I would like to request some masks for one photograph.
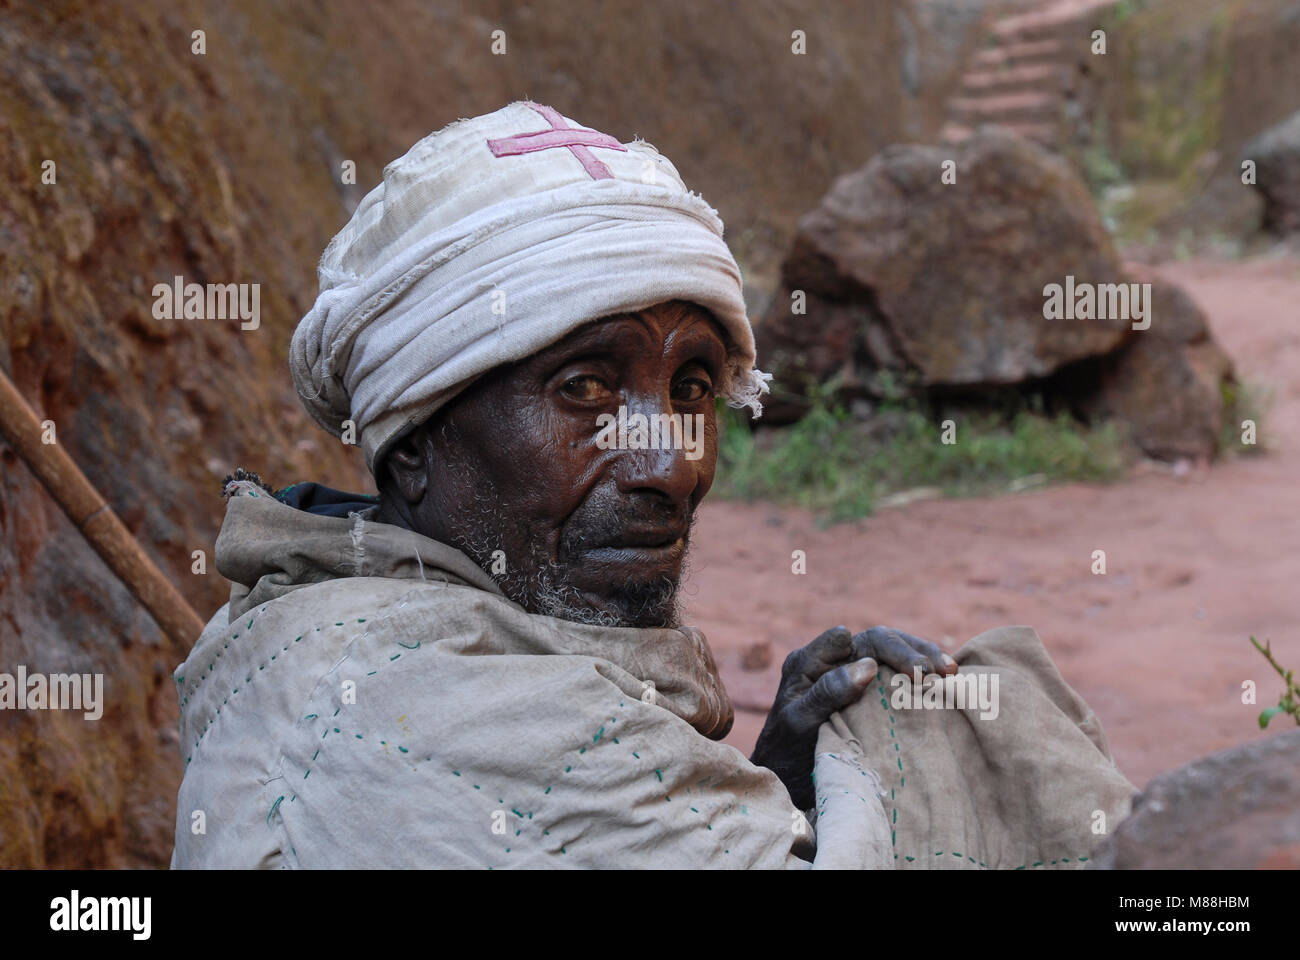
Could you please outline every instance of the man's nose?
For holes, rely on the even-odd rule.
[[[693,428],[696,424],[686,424],[682,415],[673,416],[672,406],[665,408],[657,404],[628,405],[628,418],[639,412],[647,418],[647,447],[643,449],[621,449],[616,473],[619,492],[625,495],[652,490],[666,497],[675,504],[685,505],[697,488],[700,478],[699,470],[702,459],[690,459],[687,455],[685,431]],[[691,435],[697,444],[703,443],[703,437]]]

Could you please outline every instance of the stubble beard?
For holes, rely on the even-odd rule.
[[[449,544],[465,553],[498,584],[504,595],[531,613],[593,626],[631,628],[677,628],[682,622],[679,586],[686,572],[685,558],[679,576],[661,574],[647,580],[626,580],[613,585],[611,591],[602,596],[598,607],[575,586],[564,579],[563,568],[552,563],[545,542],[540,536],[529,536],[526,557],[513,556],[501,546],[508,541],[494,497],[487,490],[475,494],[473,511],[462,511],[449,523]],[[501,569],[500,556],[493,558],[495,551],[505,552],[505,573],[493,573],[493,568]],[[689,531],[684,545],[689,549]]]

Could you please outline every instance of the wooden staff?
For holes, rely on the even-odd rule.
[[[56,444],[42,443],[42,427],[37,415],[0,369],[0,432],[39,479],[67,516],[130,592],[146,609],[164,632],[177,643],[190,645],[203,630],[204,622],[143,550],[124,525],[67,454]]]

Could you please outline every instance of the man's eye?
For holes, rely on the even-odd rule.
[[[592,375],[582,375],[569,378],[563,385],[563,389],[567,396],[577,400],[595,400],[606,396],[609,392],[605,384],[599,378]]]
[[[691,378],[679,381],[674,391],[675,399],[685,402],[693,402],[703,399],[712,392],[712,383],[698,378]]]

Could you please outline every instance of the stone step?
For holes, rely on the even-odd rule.
[[[1050,124],[1006,123],[997,125],[1027,139],[1031,140],[1043,146],[1054,149],[1057,144],[1057,130]],[[956,145],[971,137],[974,131],[971,127],[949,120],[940,131],[940,142],[944,145]]]
[[[1010,46],[1025,44],[1056,43],[1065,51],[1072,52],[1087,50],[1091,42],[1091,32],[1097,28],[1095,21],[1082,21],[1064,30],[1060,30],[1048,35],[1035,34],[1025,35],[1018,35],[1002,38],[1001,45]]]
[[[1055,149],[1058,144],[1058,131],[1055,125],[1049,124],[1014,123],[1001,125],[1018,135],[1047,147]]]
[[[1060,0],[1043,8],[1001,18],[993,24],[990,30],[992,35],[1006,42],[1039,40],[1063,35],[1078,30],[1089,30],[1093,28],[1104,10],[1115,5],[1115,0]]]
[[[953,120],[968,125],[983,123],[1016,123],[1051,122],[1058,116],[1060,108],[1060,98],[1041,91],[1029,91],[1016,93],[988,94],[973,97],[955,98],[950,102],[949,115]]]
[[[995,69],[973,70],[965,74],[961,80],[961,96],[968,97],[989,92],[1005,93],[1037,91],[1057,88],[1061,75],[1061,69],[1056,63],[1037,63],[1017,66],[1005,66]]]
[[[943,127],[940,132],[940,140],[942,144],[949,145],[959,143],[967,139],[972,135],[973,131],[968,127],[949,121]]]
[[[1064,59],[1065,48],[1057,39],[1021,43],[1006,43],[985,47],[977,51],[971,61],[973,67],[990,69],[1005,68],[1033,64],[1058,64]]]

